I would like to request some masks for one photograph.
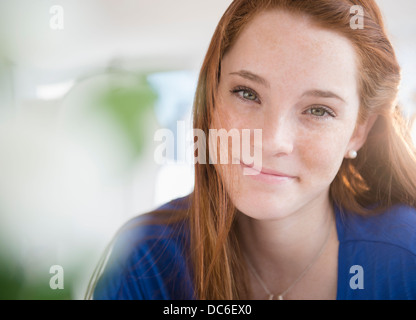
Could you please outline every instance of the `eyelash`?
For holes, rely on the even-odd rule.
[[[246,103],[255,102],[259,104],[261,103],[261,101],[258,94],[253,90],[247,87],[239,86],[229,91],[231,92],[231,93],[241,100]],[[319,120],[326,120],[328,116],[322,115],[324,116],[319,116],[313,115],[310,111],[313,109],[321,109],[325,111],[326,115],[327,115],[331,117],[335,119],[336,115],[333,111],[333,110],[328,107],[321,105],[313,105],[303,112],[303,114],[309,113],[311,116]],[[256,96],[256,100],[250,100],[243,97],[239,94],[241,92],[246,92]]]
[[[333,110],[325,106],[321,105],[314,105],[310,107],[305,111],[303,112],[304,114],[308,113],[309,114],[313,117],[319,120],[326,120],[328,117],[324,115],[322,116],[318,116],[314,115],[311,113],[312,109],[321,109],[330,117],[335,118],[336,116],[336,115]]]
[[[255,91],[251,89],[246,87],[239,86],[229,91],[236,96],[244,102],[249,102],[247,103],[254,102],[255,102],[259,104],[261,103],[259,96]],[[238,94],[241,92],[246,92],[252,94],[257,98],[256,100],[252,100],[246,99]]]

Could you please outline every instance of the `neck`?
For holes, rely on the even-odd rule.
[[[256,220],[241,213],[238,218],[238,223],[239,235],[245,257],[248,259],[264,282],[270,284],[269,289],[274,291],[278,290],[283,291],[292,283],[313,260],[325,243],[329,232],[335,228],[335,222],[333,208],[328,198],[321,201],[317,201],[313,206],[309,205],[307,209],[301,209],[287,216],[274,220]],[[330,239],[334,240],[334,231]]]

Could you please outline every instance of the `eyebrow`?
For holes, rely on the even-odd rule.
[[[266,87],[270,88],[270,85],[268,81],[262,77],[251,72],[246,70],[241,70],[237,72],[231,72],[230,75],[237,75],[249,80],[253,81],[262,85]]]
[[[345,100],[338,95],[331,91],[326,91],[315,89],[311,90],[309,90],[303,93],[301,97],[310,96],[315,97],[330,98],[334,98],[340,100],[345,103]]]

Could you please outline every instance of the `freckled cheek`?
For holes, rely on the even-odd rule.
[[[309,131],[308,134],[299,134],[298,137],[294,152],[296,152],[300,160],[302,167],[303,179],[310,179],[318,177],[323,181],[326,180],[332,180],[337,173],[342,162],[344,155],[346,143],[344,136],[333,133],[331,134],[326,133]]]
[[[244,112],[244,110],[237,110],[234,106],[230,105],[222,105],[218,107],[216,116],[218,121],[216,122],[218,127],[216,128],[218,129],[222,128],[228,130],[236,128],[237,129],[249,128],[253,127],[254,123],[252,115],[249,115]]]

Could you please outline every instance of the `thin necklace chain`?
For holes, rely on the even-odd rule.
[[[313,265],[321,255],[323,252],[325,247],[329,240],[332,229],[332,227],[330,227],[325,240],[321,248],[317,254],[314,258],[298,277],[287,289],[277,296],[278,301],[279,300],[283,300],[284,295],[285,295],[300,281]],[[273,300],[273,299],[275,295],[270,291],[253,266],[250,261],[245,254],[244,254],[248,265],[253,274],[256,278],[267,294],[269,298],[269,300]]]

